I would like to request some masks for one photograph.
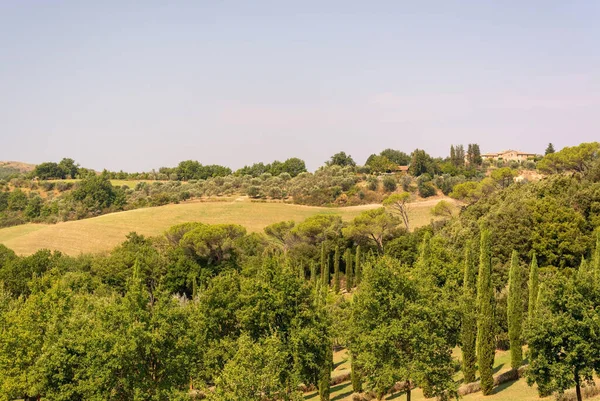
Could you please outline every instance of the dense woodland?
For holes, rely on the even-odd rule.
[[[390,193],[409,192],[415,197],[425,198],[441,193],[463,200],[472,201],[492,191],[500,184],[512,183],[512,179],[524,170],[535,171],[537,160],[528,160],[521,163],[498,161],[493,164],[482,161],[478,144],[470,144],[466,152],[462,145],[452,146],[448,158],[433,158],[423,150],[416,149],[411,155],[390,148],[370,156],[362,166],[357,165],[350,155],[340,152],[332,156],[323,166],[313,173],[307,172],[304,161],[297,158],[288,159],[283,162],[275,161],[269,164],[257,163],[232,172],[230,168],[214,165],[203,165],[196,161],[183,161],[175,168],[160,168],[158,172],[130,173],[105,171],[101,173],[80,166],[72,159],[65,158],[58,163],[50,162],[39,164],[30,173],[15,173],[15,169],[0,169],[0,228],[30,222],[49,223],[86,218],[117,211],[218,197],[248,196],[256,201],[280,201],[315,206],[344,206],[379,203]],[[408,166],[408,172],[400,172],[400,166]]]
[[[339,216],[317,215],[299,223],[283,221],[265,228],[264,234],[248,233],[238,224],[207,225],[193,222],[172,227],[164,235],[150,239],[131,232],[126,241],[107,254],[71,257],[44,249],[30,256],[19,256],[0,244],[0,400],[302,400],[304,391],[317,389],[321,400],[329,400],[334,347],[347,347],[352,359],[351,381],[357,399],[381,398],[394,386],[409,397],[413,388],[421,388],[426,396],[446,400],[457,396],[459,385],[479,380],[482,394],[490,394],[495,384],[492,371],[495,349],[511,349],[511,364],[516,372],[528,360],[523,374],[542,396],[588,385],[600,373],[600,143],[584,144],[549,154],[537,162],[537,169],[546,176],[538,182],[514,181],[515,171],[510,166],[499,166],[486,176],[478,165],[444,162],[480,179],[469,181],[466,174],[447,173],[449,179],[463,176],[447,193],[461,191],[465,205],[460,214],[412,231],[404,209],[409,198],[428,182],[443,191],[441,183],[435,181],[442,172],[426,162],[418,172],[413,151],[412,175],[405,189],[400,177],[392,176],[397,187],[389,191],[381,208],[365,211],[351,222],[343,222]],[[277,175],[258,170],[203,180],[202,185],[220,179],[266,181],[289,174],[289,181],[328,176],[353,182],[342,192],[348,194],[362,173],[347,155],[335,155],[328,165],[313,174],[300,172],[294,177],[287,171]],[[91,174],[75,186],[70,194],[74,202],[102,209],[131,201],[131,194],[110,185],[109,173]],[[95,204],[97,188],[113,188],[110,204]],[[460,347],[462,360],[451,357],[453,348]],[[161,185],[198,185],[189,181]],[[431,178],[419,183],[418,177],[428,174]],[[463,383],[454,379],[462,371]]]

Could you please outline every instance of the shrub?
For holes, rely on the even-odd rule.
[[[397,185],[396,181],[393,177],[389,176],[388,176],[384,178],[383,183],[384,190],[387,192],[393,192],[397,189]]]
[[[419,195],[424,198],[430,197],[436,195],[436,190],[432,183],[431,184],[430,180],[419,185],[418,188]]]
[[[372,191],[376,191],[378,189],[379,183],[378,179],[375,177],[369,177],[369,178],[367,181],[367,188]]]

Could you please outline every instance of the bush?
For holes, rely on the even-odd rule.
[[[369,177],[369,178],[367,181],[367,188],[372,191],[376,191],[378,189],[379,183],[378,179],[375,177]]]
[[[397,185],[396,181],[394,177],[388,176],[384,178],[383,183],[384,190],[387,192],[393,192],[397,189]]]
[[[419,185],[418,188],[419,195],[424,198],[430,197],[436,195],[436,190],[432,183],[431,184],[430,180]]]

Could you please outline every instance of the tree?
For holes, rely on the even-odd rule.
[[[343,167],[347,167],[345,166],[353,167],[357,165],[350,155],[347,155],[345,152],[341,151],[331,156],[330,160],[326,162],[326,165],[330,166],[337,165]]]
[[[556,152],[555,151],[554,147],[552,143],[549,143],[545,151],[545,155],[551,154]]]
[[[397,165],[402,166],[406,166],[410,164],[411,158],[409,155],[401,151],[396,150],[388,148],[384,150],[379,155],[385,157],[390,161]]]
[[[297,158],[290,158],[285,160],[283,164],[283,172],[289,173],[291,177],[295,177],[300,174],[307,171],[306,166],[304,160]]]
[[[479,146],[478,144],[468,144],[467,157],[467,161],[470,166],[478,166],[482,164],[482,159]]]
[[[450,202],[444,200],[440,200],[431,210],[431,214],[435,216],[452,217],[452,206]]]
[[[530,325],[535,315],[536,302],[538,294],[539,286],[538,269],[537,258],[534,252],[532,259],[530,269],[528,287],[529,291],[528,312],[528,321]]]
[[[435,172],[435,168],[433,159],[423,150],[415,149],[412,154],[411,165],[410,163],[409,169],[410,173],[414,176],[419,176],[423,174],[428,173],[433,176]]]
[[[79,165],[75,163],[74,159],[68,158],[64,158],[59,162],[58,166],[62,172],[64,178],[69,177],[73,179],[77,177],[79,169]]]
[[[405,228],[407,232],[410,231],[408,211],[409,211],[409,203],[411,200],[411,194],[407,192],[401,192],[403,193],[395,194],[391,195],[383,200],[383,205],[390,208],[396,212],[402,219]]]
[[[408,400],[414,385],[423,387],[428,396],[452,395],[454,387],[451,351],[452,347],[448,330],[451,325],[448,320],[448,311],[445,304],[432,294],[433,288],[426,288],[402,267],[399,261],[384,255],[366,270],[362,284],[355,294],[352,304],[352,332],[351,351],[355,357],[355,362],[364,376],[366,389],[373,390],[379,400],[397,382],[404,382]]]
[[[517,251],[513,251],[511,261],[509,276],[509,280],[508,305],[507,310],[508,332],[510,344],[511,362],[511,367],[516,370],[521,366],[523,358],[522,351],[522,331],[523,309],[523,303],[521,274]]]
[[[567,388],[576,387],[577,400],[582,400],[581,385],[585,383],[593,383],[594,374],[600,374],[600,312],[597,307],[597,299],[600,294],[598,284],[585,280],[556,276],[548,282],[552,292],[552,297],[541,297],[528,332],[529,354],[530,363],[526,373],[528,385],[537,384],[540,396],[546,396],[554,392],[563,393]]]
[[[344,255],[345,264],[346,278],[346,289],[349,294],[354,285],[353,259],[353,255],[351,249],[347,248]]]
[[[336,246],[334,254],[334,281],[333,290],[336,294],[339,293],[340,289],[340,253],[339,246]]]
[[[220,224],[214,225],[202,224],[198,224],[198,226],[190,231],[184,234],[181,243],[182,247],[189,249],[198,258],[204,261],[210,266],[215,266],[225,262],[232,262],[235,266],[236,250],[237,250],[236,241],[246,235],[245,227],[233,224]]]
[[[376,246],[380,252],[384,252],[384,241],[392,237],[397,230],[398,225],[400,222],[398,218],[386,212],[385,208],[379,208],[365,211],[359,215],[345,228],[342,231],[345,237],[353,239],[358,243],[366,244],[371,243]]]
[[[361,249],[360,245],[357,245],[355,255],[355,281],[357,285],[361,283],[362,277],[362,272]]]
[[[600,158],[600,142],[592,142],[590,143],[583,143],[579,145],[571,147],[566,147],[558,152],[547,154],[543,159],[539,161],[537,166],[540,171],[544,173],[559,173],[569,171],[580,173],[586,173],[589,168]]]
[[[365,165],[371,167],[371,172],[376,173],[384,173],[395,169],[395,164],[390,161],[387,157],[378,155],[371,155],[367,160]]]
[[[465,383],[470,383],[475,381],[477,355],[476,354],[477,324],[476,299],[476,267],[473,255],[473,245],[470,240],[465,247],[464,274],[463,287],[462,310],[461,340],[462,348],[462,366]]]
[[[481,388],[484,395],[491,394],[493,387],[493,367],[495,352],[495,306],[494,291],[491,280],[492,269],[491,262],[491,250],[490,235],[489,231],[484,229],[481,233],[480,256],[478,279],[478,292],[477,296],[478,314],[477,347],[477,353],[478,363],[481,381]]]
[[[328,257],[325,248],[325,244],[323,241],[321,244],[320,265],[321,278],[322,284],[326,286],[330,283],[329,282]]]
[[[514,177],[517,176],[517,172],[508,167],[504,167],[502,168],[496,169],[492,171],[491,178],[502,188],[506,188],[514,182]]]
[[[383,179],[383,186],[385,191],[388,192],[393,192],[397,189],[397,185],[396,181],[394,177],[388,176]]]
[[[98,214],[104,209],[108,208],[114,204],[118,204],[119,199],[118,194],[119,194],[112,185],[107,171],[105,171],[99,175],[89,175],[82,179],[72,193],[74,199],[80,202],[93,214]]]

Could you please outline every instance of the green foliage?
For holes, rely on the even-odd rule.
[[[510,342],[511,366],[513,369],[517,369],[521,366],[523,358],[522,351],[523,302],[522,285],[522,275],[517,252],[513,250],[511,261],[508,286],[509,286],[507,315],[508,327],[508,333]]]
[[[380,156],[386,157],[389,161],[397,165],[402,166],[406,166],[410,164],[411,160],[411,156],[404,152],[388,148],[380,152]]]
[[[326,162],[326,165],[331,166],[338,165],[336,166],[345,167],[353,167],[357,165],[350,155],[347,155],[345,152],[341,151],[331,156],[330,160]]]
[[[528,286],[529,295],[528,308],[528,320],[530,325],[535,315],[535,311],[536,303],[537,298],[539,289],[539,274],[536,254],[534,252],[532,259],[530,267]]]
[[[365,211],[355,218],[347,227],[342,230],[345,237],[353,239],[356,243],[364,245],[371,244],[376,246],[383,253],[385,241],[392,238],[398,230],[398,226],[400,222],[398,218],[386,212],[385,208],[379,208]]]
[[[409,171],[413,176],[417,177],[423,174],[428,174],[431,176],[435,175],[436,169],[435,164],[433,158],[424,151],[425,150],[415,149],[411,156],[411,161]]]
[[[480,375],[482,393],[485,395],[491,394],[493,387],[493,367],[495,351],[495,309],[494,292],[491,280],[492,269],[491,262],[492,255],[491,252],[490,233],[486,230],[482,230],[481,234],[480,249],[480,255],[477,291],[478,321],[477,324],[477,356]]]
[[[552,143],[549,143],[545,151],[545,155],[549,155],[550,154],[555,153],[555,151],[554,147]]]
[[[351,343],[351,350],[356,358],[355,362],[364,376],[366,388],[375,392],[379,398],[398,381],[404,381],[422,386],[430,396],[438,396],[446,393],[451,395],[454,389],[451,349],[447,328],[449,324],[444,303],[440,303],[431,293],[426,294],[417,281],[403,269],[398,262],[388,257],[383,257],[367,268],[361,285],[354,297],[352,308],[353,339]]]
[[[477,320],[476,297],[477,293],[476,284],[476,267],[473,252],[473,244],[468,242],[465,247],[464,266],[463,292],[461,301],[462,307],[461,341],[462,357],[462,367],[465,383],[470,383],[475,381],[477,356],[476,351],[477,327]]]
[[[367,160],[365,165],[371,168],[371,172],[376,173],[384,173],[393,171],[397,166],[385,156],[379,155],[371,155]]]
[[[345,267],[346,283],[346,289],[348,293],[351,291],[354,286],[354,278],[353,259],[353,255],[351,249],[347,248],[344,254]]]
[[[452,216],[452,206],[448,201],[442,200],[441,199],[431,210],[431,214],[435,216],[450,217]]]
[[[562,393],[567,389],[576,386],[579,400],[581,384],[592,382],[594,375],[600,373],[600,343],[599,328],[600,316],[597,305],[600,294],[598,284],[579,280],[575,278],[555,277],[547,283],[551,289],[552,296],[548,297],[541,296],[531,325],[528,332],[529,354],[530,363],[526,373],[527,380],[530,385],[537,384],[540,396],[545,396],[555,392]]]
[[[361,283],[362,277],[362,273],[361,246],[357,244],[355,255],[355,262],[354,266],[355,270],[355,281],[357,285]]]
[[[386,176],[383,180],[383,187],[386,192],[394,192],[397,188],[397,184],[395,178],[390,176]]]
[[[558,152],[552,153],[548,153],[543,159],[539,161],[537,166],[539,171],[550,174],[571,171],[579,173],[585,173],[600,156],[600,142],[592,142],[590,143],[583,143],[577,146],[569,147],[564,148]]]
[[[333,290],[336,294],[339,293],[340,289],[340,252],[339,247],[335,247],[334,258],[334,262],[333,260],[334,268],[334,275]]]

